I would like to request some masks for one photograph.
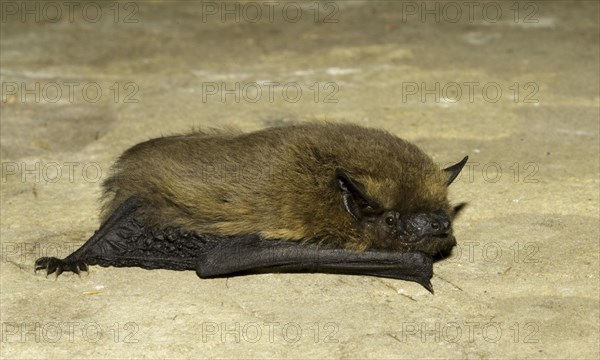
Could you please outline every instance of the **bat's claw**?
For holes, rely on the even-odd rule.
[[[46,269],[46,276],[56,272],[56,278],[65,271],[69,271],[75,273],[79,275],[81,271],[88,271],[88,265],[81,261],[71,261],[60,259],[53,257],[43,257],[36,260],[35,265],[35,271]]]
[[[430,281],[429,280],[419,281],[420,284],[424,287],[432,294],[434,294],[434,290],[432,285]]]

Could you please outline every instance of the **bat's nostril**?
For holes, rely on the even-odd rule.
[[[438,222],[434,221],[431,225],[434,230],[439,230],[440,228],[440,224]]]
[[[444,230],[445,228],[448,232],[450,229],[451,225],[449,221],[444,221],[443,226],[444,224]]]

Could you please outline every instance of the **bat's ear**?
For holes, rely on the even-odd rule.
[[[465,156],[460,162],[449,167],[444,169],[444,171],[448,176],[448,177],[445,184],[448,186],[455,180],[466,163],[468,159],[468,156]]]
[[[336,176],[343,195],[343,201],[345,208],[357,221],[367,216],[373,215],[382,210],[383,206],[376,200],[368,195],[363,184],[351,178],[347,172],[343,169],[339,168],[336,171]]]
[[[453,212],[451,216],[451,218],[455,218],[459,213],[463,211],[463,210],[467,205],[467,203],[466,202],[462,202],[455,206],[454,206],[452,210]]]

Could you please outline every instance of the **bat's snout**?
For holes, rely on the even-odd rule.
[[[446,236],[452,232],[450,218],[445,214],[419,213],[405,218],[401,223],[402,231],[411,237],[420,238],[428,236]]]

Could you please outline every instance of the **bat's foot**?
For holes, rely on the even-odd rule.
[[[65,271],[69,271],[75,273],[79,275],[81,271],[88,271],[88,265],[82,261],[72,261],[64,259],[60,259],[53,257],[43,257],[36,260],[35,265],[35,272],[45,269],[48,275],[55,273],[57,277]]]

